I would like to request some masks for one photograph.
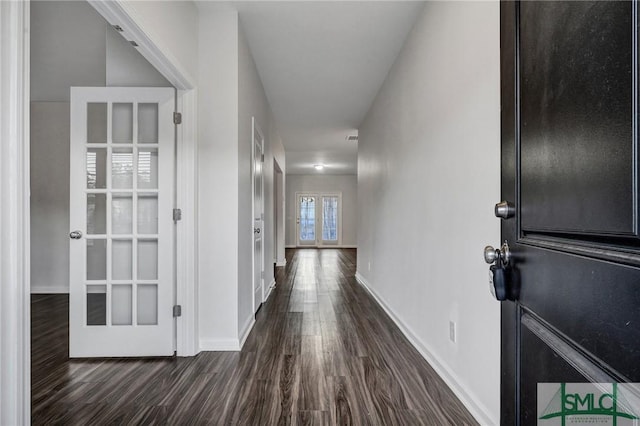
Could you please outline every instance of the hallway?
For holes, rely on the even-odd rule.
[[[287,250],[287,266],[278,270],[277,287],[259,312],[255,326],[241,352],[204,352],[193,358],[126,360],[67,360],[67,295],[33,295],[33,335],[32,384],[33,424],[241,424],[256,425],[279,424],[408,424],[476,424],[471,416],[419,354],[410,345],[377,304],[354,279],[356,250],[301,250]]]

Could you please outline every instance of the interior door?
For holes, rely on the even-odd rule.
[[[264,243],[264,222],[263,181],[263,170],[264,158],[263,154],[264,140],[261,132],[256,124],[254,118],[253,123],[253,233],[253,272],[254,294],[254,312],[257,311],[264,299],[264,257],[263,253]]]
[[[174,353],[173,287],[173,227],[172,214],[174,171],[174,88],[88,88],[72,87],[71,92],[70,194],[70,238],[70,357],[170,356]]]
[[[588,405],[586,399],[575,403],[575,395],[559,384],[556,396],[538,398],[540,383],[593,383],[640,382],[640,252],[638,196],[638,57],[637,4],[628,2],[553,2],[501,2],[502,144],[502,198],[509,203],[496,206],[496,215],[502,217],[502,240],[508,243],[511,254],[505,265],[501,264],[507,250],[487,258],[507,274],[494,276],[494,283],[506,282],[506,301],[502,302],[501,424],[565,424],[573,414],[573,421],[584,421]],[[598,420],[617,422],[631,418],[611,414],[622,410],[623,400],[618,398],[617,407],[608,400]],[[574,397],[572,405],[566,395]]]
[[[314,247],[318,244],[317,221],[316,221],[318,206],[318,196],[314,194],[297,194],[297,224],[298,246],[310,246]]]

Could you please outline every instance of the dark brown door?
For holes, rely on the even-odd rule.
[[[502,153],[502,198],[515,206],[515,216],[502,220],[502,239],[508,241],[512,254],[508,283],[511,300],[502,302],[502,337],[501,420],[504,425],[538,423],[537,383],[586,382],[640,382],[640,247],[638,193],[638,118],[637,5],[629,2],[527,1],[501,3]]]

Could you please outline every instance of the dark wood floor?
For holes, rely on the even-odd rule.
[[[125,360],[68,360],[68,298],[64,295],[37,295],[32,298],[32,418],[33,424],[228,424],[261,425],[291,424],[374,425],[460,425],[476,423],[467,411],[375,302],[354,279],[356,250],[321,249],[287,250],[287,267],[277,269],[277,288],[259,312],[255,326],[241,352],[206,352],[192,358]]]

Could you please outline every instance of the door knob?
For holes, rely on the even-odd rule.
[[[507,241],[505,241],[500,248],[495,248],[491,246],[486,246],[484,250],[484,258],[485,262],[491,265],[489,269],[489,285],[491,293],[497,300],[501,301],[508,300],[510,293],[511,269],[509,265],[511,254]]]
[[[509,219],[515,215],[515,207],[510,203],[506,201],[501,201],[495,205],[494,212],[495,216],[502,219]]]
[[[489,245],[484,248],[484,259],[487,264],[493,264],[497,261],[500,260],[503,266],[508,265],[511,257],[511,253],[507,241],[505,241],[500,248],[495,248]]]
[[[81,239],[83,234],[82,233],[80,230],[74,230],[76,231],[72,231],[69,235],[71,239]]]

